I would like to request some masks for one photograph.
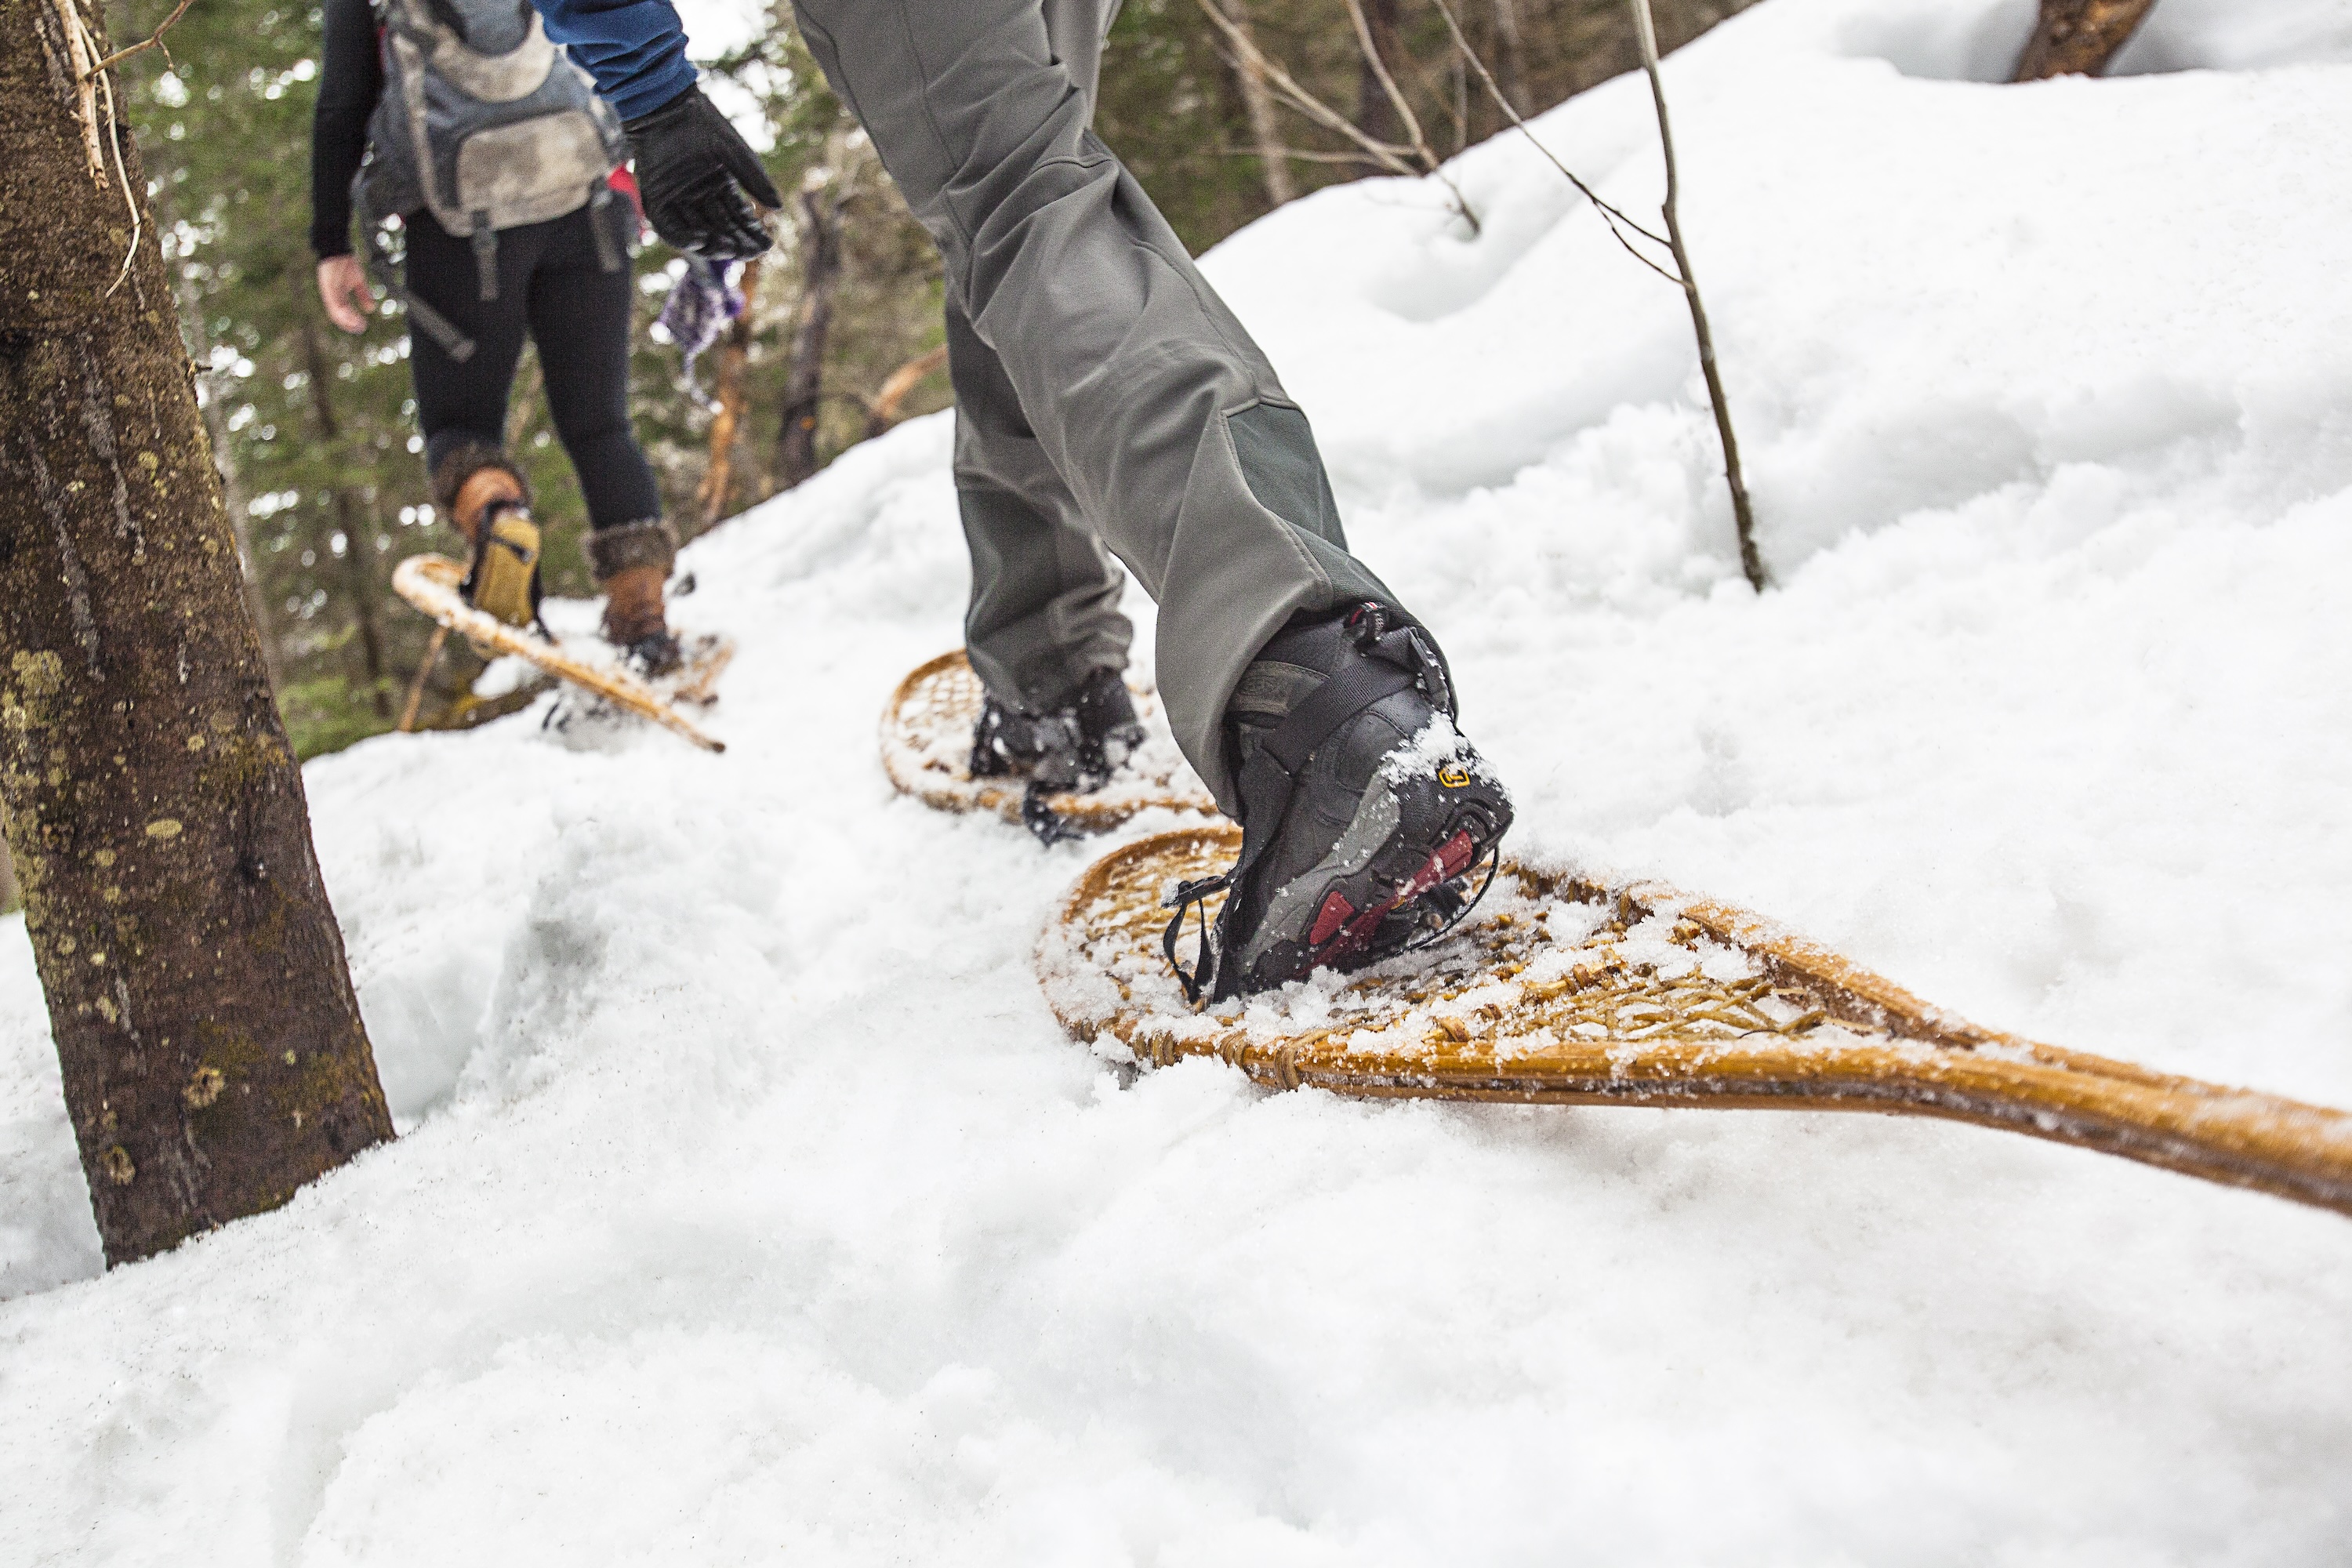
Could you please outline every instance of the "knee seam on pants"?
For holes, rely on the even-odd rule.
[[[1322,566],[1297,538],[1298,527],[1265,507],[1250,488],[1229,423],[1233,416],[1260,405],[1293,407],[1297,405],[1259,395],[1227,409],[1221,409],[1216,416],[1217,433],[1233,462],[1235,474],[1240,477],[1252,503],[1276,521],[1280,537],[1299,559],[1308,574],[1328,595],[1335,587]]]

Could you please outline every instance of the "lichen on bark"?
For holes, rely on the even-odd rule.
[[[74,1125],[109,1261],[144,1256],[215,1225],[282,1204],[305,1182],[392,1132],[311,842],[300,775],[274,706],[160,256],[144,243],[124,270],[124,191],[92,176],[57,5],[75,0],[0,0],[0,793]],[[143,216],[144,182],[125,127],[107,125]]]

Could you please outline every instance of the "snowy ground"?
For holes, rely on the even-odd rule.
[[[740,637],[712,759],[650,730],[544,731],[528,716],[469,736],[377,740],[310,770],[316,831],[402,1137],[271,1215],[101,1279],[26,947],[0,936],[0,1551],[14,1563],[2335,1563],[2352,1528],[2352,1228],[2336,1215],[1979,1130],[1864,1118],[1373,1105],[1262,1091],[1205,1062],[1119,1083],[1051,1025],[1028,969],[1042,917],[1089,852],[894,799],[875,761],[874,720],[899,674],[954,641],[964,573],[937,419],[905,428],[695,549],[682,619]],[[1769,0],[1673,61],[1690,222],[1780,588],[1759,602],[1738,584],[1682,309],[1521,144],[1498,142],[1460,161],[1485,233],[1465,240],[1423,186],[1368,183],[1307,200],[1228,243],[1211,266],[1318,423],[1358,545],[1446,637],[1475,737],[1517,787],[1520,853],[1667,878],[1771,912],[1985,1023],[2201,1075],[2352,1106],[2352,26],[2340,5],[2163,0],[2144,65],[2231,69],[1994,87],[2030,7],[1950,0]],[[1543,134],[1623,205],[1647,210],[1658,187],[1644,98],[1622,79],[1547,117]]]

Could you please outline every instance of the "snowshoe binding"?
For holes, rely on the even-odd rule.
[[[1267,644],[1240,679],[1226,715],[1238,779],[1244,841],[1238,863],[1223,876],[1181,883],[1165,906],[1175,910],[1161,943],[1190,999],[1216,1002],[1278,987],[1320,967],[1352,971],[1436,940],[1466,914],[1486,885],[1471,886],[1482,862],[1491,881],[1499,841],[1513,818],[1508,793],[1452,722],[1457,708],[1442,656],[1425,631],[1389,607],[1367,602],[1336,617],[1295,620]],[[1176,950],[1187,913],[1218,890],[1227,895],[1190,972]]]
[[[1067,702],[1048,711],[1034,713],[1017,710],[986,695],[975,727],[970,770],[974,777],[1019,777],[1028,782],[1021,811],[1024,826],[1048,845],[1080,835],[1054,813],[1047,797],[1058,793],[1089,794],[1101,789],[1143,741],[1144,733],[1120,670],[1099,668],[1088,673]]]

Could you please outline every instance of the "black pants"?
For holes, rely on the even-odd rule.
[[[577,475],[594,529],[658,519],[662,508],[652,472],[633,435],[627,402],[634,277],[625,264],[608,272],[600,260],[592,209],[584,207],[558,219],[499,232],[496,300],[481,300],[478,265],[470,240],[451,236],[425,210],[411,215],[406,223],[405,287],[452,321],[477,346],[468,360],[455,362],[428,333],[411,333],[412,370],[428,471],[450,449],[469,439],[502,446],[509,391],[527,331],[538,348],[552,423]]]

